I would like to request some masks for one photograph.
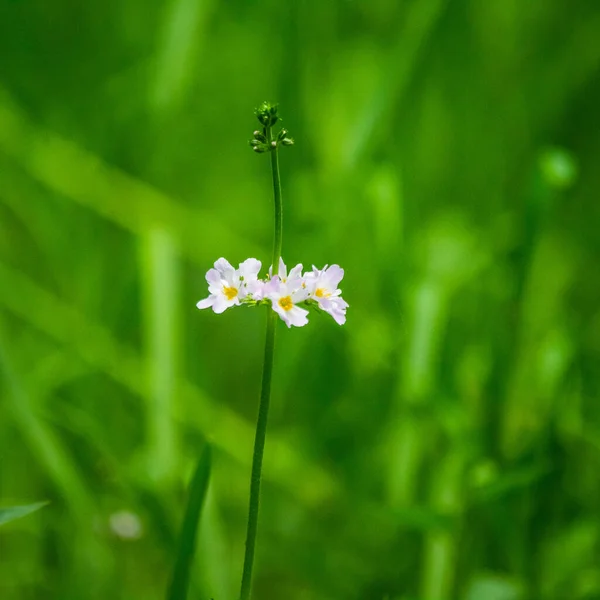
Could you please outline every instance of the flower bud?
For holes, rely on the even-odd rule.
[[[253,139],[249,141],[249,145],[252,147],[254,151],[262,153],[267,151],[270,149],[268,145],[256,139]]]
[[[265,127],[272,127],[279,119],[277,113],[278,107],[276,104],[272,105],[264,101],[256,110],[256,115],[260,123]]]

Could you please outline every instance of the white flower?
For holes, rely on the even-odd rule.
[[[200,309],[212,307],[213,311],[218,314],[223,313],[228,307],[239,305],[240,301],[248,297],[255,299],[262,299],[262,285],[257,278],[261,265],[260,261],[250,258],[240,264],[237,270],[224,258],[220,258],[214,264],[214,268],[209,270],[206,275],[206,280],[209,285],[209,296],[198,302],[196,306]]]
[[[279,266],[277,275],[282,282],[286,283],[288,279],[294,281],[302,278],[302,264],[297,264],[290,272],[288,276],[286,265],[280,256],[279,262]],[[273,277],[272,273],[273,269],[273,265],[269,269],[269,278]]]
[[[279,274],[272,277],[270,281],[265,284],[264,292],[266,297],[271,300],[273,310],[278,313],[289,329],[292,325],[300,328],[308,323],[308,311],[297,306],[298,303],[302,302],[308,298],[308,288],[301,275],[302,265],[300,264],[293,268],[288,275],[286,266],[280,258],[279,269]]]
[[[250,258],[239,264],[238,272],[243,283],[243,296],[248,297],[248,296],[253,300],[260,300],[264,297],[264,293],[263,289],[265,284],[264,280],[258,280],[258,273],[261,267],[261,263],[258,259]]]
[[[346,311],[349,305],[341,296],[341,291],[338,286],[344,275],[344,270],[337,265],[327,266],[320,270],[313,266],[313,271],[302,275],[302,265],[298,264],[288,273],[286,265],[280,257],[277,274],[273,274],[273,266],[270,267],[266,281],[257,278],[262,264],[254,258],[246,259],[236,270],[225,258],[220,258],[208,272],[206,278],[209,285],[209,296],[196,304],[199,309],[212,307],[214,313],[221,313],[230,307],[244,303],[253,305],[271,303],[271,307],[289,327],[301,327],[308,323],[308,311],[299,306],[304,303],[308,305],[316,303],[321,310],[330,314],[338,324],[343,325],[346,320]]]
[[[322,270],[317,269],[313,264],[313,272],[305,275],[305,282],[309,293],[309,297],[317,302],[320,308],[331,315],[339,325],[343,325],[346,320],[346,310],[349,304],[341,298],[341,291],[338,286],[344,275],[344,270],[338,265],[325,266]]]

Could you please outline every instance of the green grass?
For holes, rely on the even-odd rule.
[[[47,502],[39,502],[33,504],[22,506],[4,507],[0,508],[0,525],[3,525],[12,521],[23,517],[38,510],[47,505]]]
[[[181,526],[179,548],[167,596],[168,600],[185,600],[188,596],[189,581],[195,553],[197,532],[205,502],[210,479],[211,463],[211,451],[210,446],[206,445],[201,454],[189,487],[188,500],[183,521]]]
[[[600,596],[598,507],[600,503],[600,282],[599,135],[600,12],[594,2],[482,3],[460,1],[221,2],[94,2],[80,10],[66,2],[4,2],[0,12],[0,506],[24,506],[44,498],[49,506],[0,529],[0,597],[4,600],[162,600],[169,587],[190,478],[206,439],[213,449],[211,480],[199,524],[189,598],[235,600],[241,575],[251,456],[260,380],[265,315],[241,309],[216,316],[193,307],[206,293],[204,274],[221,255],[236,263],[252,255],[269,265],[272,242],[272,202],[268,167],[247,145],[255,126],[254,107],[264,100],[276,100],[296,145],[281,154],[284,207],[284,257],[288,263],[341,264],[347,272],[341,287],[350,307],[344,328],[317,314],[305,329],[278,332],[254,582],[256,600],[592,600]],[[141,527],[132,537],[113,524],[123,510]]]

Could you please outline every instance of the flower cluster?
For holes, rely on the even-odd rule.
[[[264,102],[256,110],[257,117],[262,126],[262,131],[258,130],[253,132],[253,139],[248,142],[255,152],[260,153],[268,152],[276,149],[280,146],[290,146],[294,144],[294,140],[290,138],[286,129],[282,129],[275,137],[271,128],[281,119],[278,115],[278,106],[269,104],[268,102]]]
[[[331,315],[336,322],[341,325],[345,323],[348,304],[341,298],[341,291],[338,286],[344,275],[344,270],[337,265],[326,266],[322,269],[314,268],[303,274],[301,264],[296,265],[289,273],[281,258],[277,274],[273,274],[272,266],[265,279],[259,279],[258,275],[261,268],[261,262],[253,258],[247,259],[236,270],[225,258],[219,258],[205,276],[209,286],[209,296],[196,304],[199,309],[212,308],[214,312],[220,314],[230,307],[240,305],[270,304],[288,327],[294,326],[301,327],[308,323],[308,311],[301,306],[317,308]]]

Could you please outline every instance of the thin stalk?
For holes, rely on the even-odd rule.
[[[271,156],[272,177],[274,196],[274,208],[275,230],[273,250],[273,258],[272,262],[274,274],[277,271],[282,249],[282,210],[281,187],[278,156],[278,148],[276,147],[270,152]],[[272,141],[272,131],[269,127],[267,140],[270,144]]]
[[[261,393],[254,447],[251,477],[249,509],[244,563],[240,596],[240,600],[249,600],[251,595],[251,587],[258,520],[262,465],[267,426],[270,397],[274,350],[276,315],[273,310],[269,310],[267,317],[267,323]]]
[[[251,477],[249,508],[244,562],[240,596],[240,600],[249,600],[251,596],[251,588],[258,521],[262,467],[270,401],[275,339],[275,329],[277,316],[274,311],[267,307],[268,311],[260,401],[255,437]],[[282,213],[281,188],[278,159],[278,151],[276,147],[271,150],[271,160],[275,215],[275,231],[273,251],[273,271],[277,272],[282,245]],[[272,131],[270,126],[267,130],[267,139],[270,145],[272,139]]]

